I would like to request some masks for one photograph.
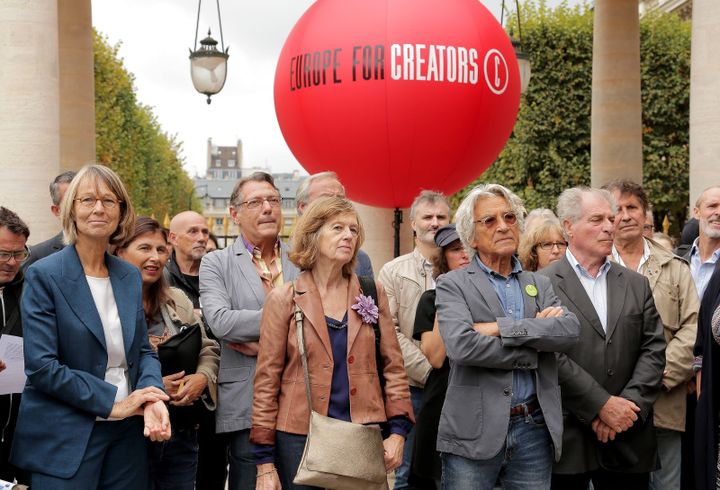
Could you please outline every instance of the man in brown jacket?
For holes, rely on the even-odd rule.
[[[642,237],[648,203],[643,187],[628,180],[616,180],[605,186],[614,196],[618,203],[618,212],[615,217],[614,244],[612,254],[615,261],[646,276],[650,283],[656,307],[664,326],[664,334],[667,342],[666,363],[663,375],[661,395],[654,405],[654,418],[661,468],[651,474],[650,489],[680,489],[681,447],[681,437],[685,427],[686,401],[686,382],[692,377],[693,351],[697,329],[698,297],[690,270],[686,262],[663,248],[653,240]]]

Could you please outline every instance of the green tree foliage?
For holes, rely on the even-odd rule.
[[[183,158],[181,154],[181,144],[162,130],[150,107],[139,103],[136,98],[133,75],[127,71],[118,55],[118,46],[111,46],[104,37],[96,32],[94,38],[95,103],[96,125],[96,157],[98,162],[114,169],[125,183],[138,214],[148,215],[154,214],[161,222],[166,214],[170,216],[187,209],[190,203],[195,210],[202,209],[194,193],[193,182],[183,168]]]
[[[593,15],[590,3],[571,7],[564,3],[550,9],[544,2],[526,1],[522,7],[522,38],[524,50],[530,55],[533,75],[528,90],[523,96],[517,121],[509,141],[495,163],[469,186],[452,197],[456,206],[470,188],[480,183],[497,182],[509,187],[525,200],[526,208],[545,207],[554,208],[558,195],[568,187],[590,184],[590,120],[592,73]],[[657,14],[641,19],[641,54],[643,121],[644,183],[658,220],[669,214],[674,227],[682,223],[688,198],[688,170],[690,25],[671,14]],[[507,22],[510,32],[517,25],[513,12]]]

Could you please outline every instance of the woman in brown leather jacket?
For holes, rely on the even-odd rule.
[[[250,440],[256,444],[257,489],[304,488],[292,484],[302,455],[308,428],[309,412],[293,314],[296,303],[304,314],[304,332],[314,411],[331,417],[360,424],[381,423],[385,428],[384,451],[386,469],[389,473],[401,463],[405,437],[414,422],[405,370],[384,290],[377,282],[377,305],[369,292],[363,292],[358,277],[353,273],[357,252],[363,243],[364,231],[352,204],[344,198],[330,197],[313,202],[299,220],[293,238],[293,252],[288,256],[302,271],[297,281],[273,290],[266,299],[260,331],[260,344],[254,389],[253,418]],[[382,368],[377,367],[374,322],[379,326]],[[380,373],[386,384],[381,388]]]

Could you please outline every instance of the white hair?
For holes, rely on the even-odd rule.
[[[474,212],[477,202],[481,199],[492,197],[500,197],[505,199],[508,203],[512,211],[516,214],[519,231],[523,230],[526,211],[522,201],[517,195],[505,187],[499,184],[486,184],[477,186],[471,190],[463,200],[458,209],[456,215],[456,229],[461,240],[469,255],[472,256],[477,252],[469,245],[475,239],[475,219]]]

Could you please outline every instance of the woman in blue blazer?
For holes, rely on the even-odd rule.
[[[133,228],[134,212],[123,184],[113,171],[100,165],[89,165],[81,169],[68,188],[61,209],[61,219],[67,248],[38,262],[27,270],[21,309],[24,325],[25,369],[27,376],[11,456],[13,464],[32,472],[32,490],[55,489],[141,489],[147,487],[147,458],[143,435],[153,440],[167,440],[171,435],[159,363],[148,342],[142,302],[141,279],[137,268],[107,254],[108,245],[121,242]]]

